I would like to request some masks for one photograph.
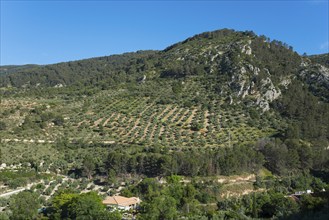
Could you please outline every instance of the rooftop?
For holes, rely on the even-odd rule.
[[[103,200],[103,204],[108,205],[128,206],[131,205],[136,204],[140,202],[140,199],[137,197],[133,197],[129,198],[121,196],[109,196],[104,199],[106,200]]]

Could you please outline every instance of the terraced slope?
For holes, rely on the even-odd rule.
[[[82,144],[96,147],[116,144],[124,146],[132,145],[147,146],[157,145],[174,149],[230,147],[236,145],[246,145],[272,136],[296,138],[305,137],[307,141],[329,139],[329,106],[328,101],[329,69],[313,60],[299,55],[289,46],[279,41],[271,41],[264,36],[258,36],[249,31],[241,32],[224,29],[200,34],[173,45],[162,51],[144,51],[44,66],[20,70],[0,77],[1,106],[0,111],[0,128],[1,142],[7,145],[15,143],[33,146],[35,144],[61,146],[68,144]]]
[[[256,139],[274,134],[277,129],[273,126],[274,121],[269,116],[271,112],[258,119],[252,119],[249,113],[240,106],[235,106],[233,111],[229,105],[225,104],[225,100],[214,100],[210,109],[200,105],[188,107],[177,103],[167,104],[161,104],[156,101],[161,98],[161,94],[154,99],[147,97],[131,96],[125,91],[118,92],[106,91],[91,97],[87,97],[82,100],[70,102],[58,99],[54,100],[41,99],[32,101],[25,99],[3,99],[1,103],[1,113],[6,116],[1,120],[7,124],[7,131],[2,131],[2,142],[43,143],[55,143],[64,136],[72,142],[82,141],[86,143],[101,143],[108,144],[112,143],[129,144],[158,144],[171,147],[218,147],[236,143],[251,142]],[[56,126],[53,121],[40,122],[45,115],[55,115],[60,114],[64,120],[64,126]]]

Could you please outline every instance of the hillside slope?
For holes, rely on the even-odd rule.
[[[39,66],[37,65],[32,64],[29,64],[25,65],[6,65],[0,66],[0,76],[3,75],[10,74],[21,71],[28,69],[29,69]]]
[[[329,68],[329,53],[323,53],[325,54],[313,55],[308,56],[308,58],[312,60],[314,62],[320,64]]]
[[[252,32],[237,32],[232,30],[224,29],[219,31],[203,33],[171,46],[163,51],[140,51],[136,53],[130,53],[57,64],[30,69],[15,69],[15,73],[0,78],[0,86],[29,87],[42,86],[66,86],[82,84],[86,86],[90,85],[105,88],[122,83],[135,81],[145,76],[149,79],[159,78],[168,78],[181,79],[191,77],[199,77],[204,79],[211,90],[226,96],[255,99],[258,105],[267,111],[270,102],[279,97],[282,89],[287,87],[293,78],[299,77],[316,87],[328,89],[328,69],[324,66],[315,63],[315,58],[308,59],[300,56],[292,50],[290,46],[275,40],[271,41],[264,36],[258,37]],[[328,94],[324,92],[321,96],[328,98]]]
[[[158,144],[175,148],[231,146],[235,144],[252,144],[262,139],[275,137],[298,138],[313,142],[323,140],[327,143],[329,136],[329,73],[328,68],[306,57],[299,56],[291,47],[279,41],[256,35],[250,31],[242,32],[226,29],[202,33],[171,46],[162,51],[143,51],[44,66],[25,69],[0,77],[2,99],[1,108],[3,128],[2,136],[5,141],[55,143],[64,139],[71,143],[91,143],[112,144],[110,143],[149,145]]]
[[[312,57],[299,56],[289,45],[248,31],[243,32],[225,29],[199,34],[171,46],[162,51],[143,51],[28,68],[13,67],[13,71],[0,77],[0,192],[31,183],[31,192],[42,201],[45,219],[68,218],[69,208],[76,207],[72,201],[83,201],[83,210],[94,212],[93,200],[97,200],[99,209],[106,214],[116,213],[105,211],[97,194],[118,194],[129,197],[140,197],[142,201],[141,208],[133,212],[140,219],[254,219],[258,218],[265,219],[281,218],[288,219],[328,219],[329,153],[329,72],[324,61],[326,56]],[[9,202],[10,210],[17,203]],[[23,198],[24,202],[36,200]],[[95,191],[90,194],[83,194],[88,191]],[[160,214],[175,213],[170,216]],[[308,194],[308,189],[315,193]]]

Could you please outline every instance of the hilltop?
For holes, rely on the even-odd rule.
[[[31,64],[27,64],[25,65],[6,65],[0,66],[0,75],[4,75],[13,73],[28,69],[29,69],[39,66],[37,65]]]
[[[307,57],[313,61],[313,62],[318,63],[327,67],[329,67],[329,53],[324,53],[326,54],[312,55]]]

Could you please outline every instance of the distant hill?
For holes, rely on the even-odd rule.
[[[312,61],[320,64],[325,66],[329,68],[329,53],[325,53],[325,54],[314,55],[308,56]]]
[[[3,75],[14,73],[24,70],[30,69],[33,68],[38,67],[38,65],[32,64],[28,64],[24,65],[6,65],[0,66],[0,76]]]

